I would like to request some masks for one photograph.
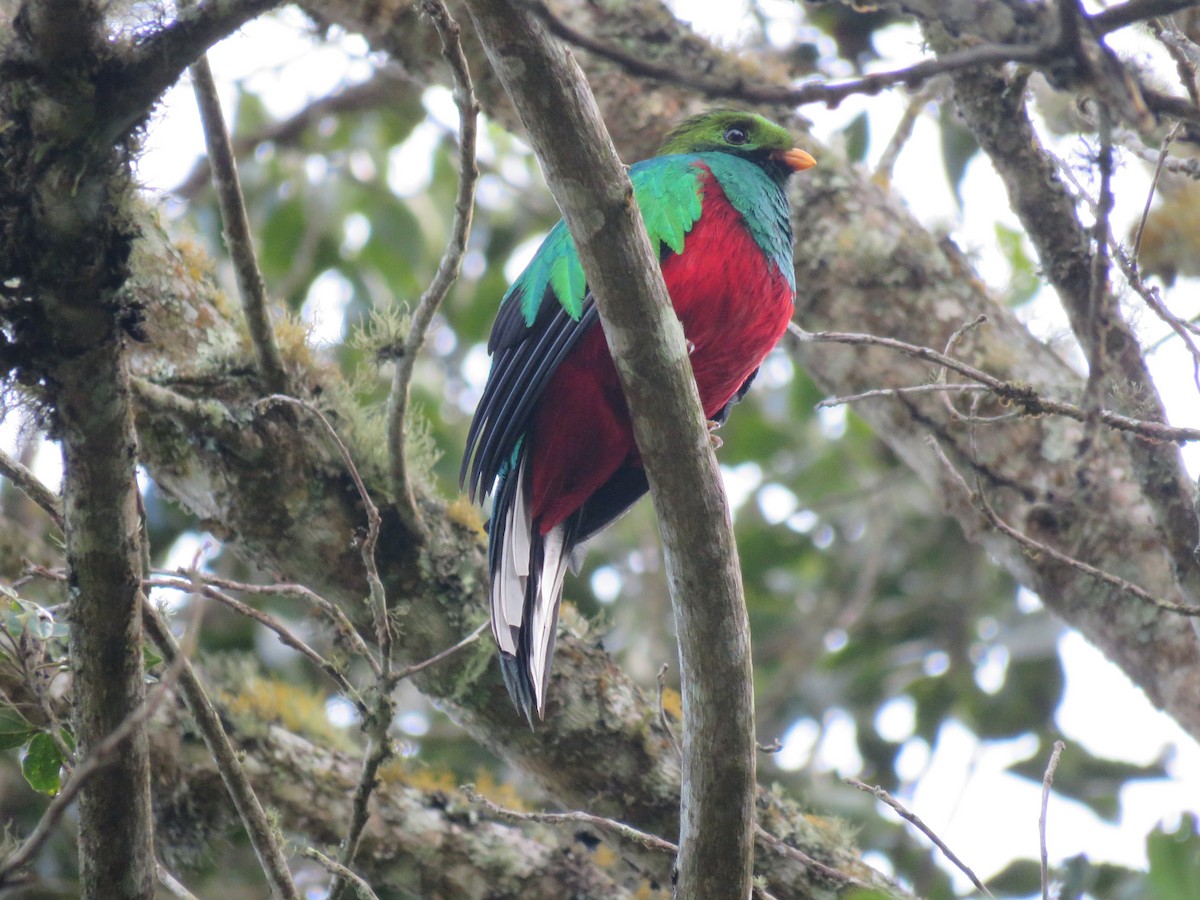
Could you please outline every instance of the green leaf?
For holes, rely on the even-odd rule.
[[[962,207],[961,184],[968,164],[980,149],[979,145],[972,132],[958,120],[952,103],[942,102],[939,109],[939,120],[943,161],[948,180],[960,208]]]
[[[1041,286],[1034,263],[1027,253],[1025,247],[1026,240],[1022,231],[1008,228],[998,221],[995,227],[997,242],[1012,270],[1012,277],[1008,286],[1006,300],[1009,306],[1019,306],[1032,299]]]
[[[6,619],[7,630],[14,635],[26,634],[38,641],[46,641],[53,637],[65,636],[65,627],[57,624],[52,613],[35,603],[15,597],[10,602]]]
[[[163,657],[157,654],[153,648],[146,644],[143,644],[143,665],[147,670],[156,666],[163,662]]]
[[[842,131],[845,142],[845,148],[847,159],[852,162],[861,162],[865,159],[869,144],[869,120],[865,111],[852,120]]]
[[[61,785],[60,772],[64,759],[57,745],[48,733],[43,732],[33,736],[22,762],[22,772],[29,785],[39,792],[52,796],[58,793]]]
[[[0,750],[12,749],[22,746],[29,741],[32,736],[38,732],[13,707],[0,707]]]
[[[1200,837],[1197,833],[1197,819],[1194,814],[1185,816],[1173,834],[1158,829],[1147,836],[1147,854],[1149,861],[1149,883],[1148,900],[1194,900],[1197,886],[1200,882]]]

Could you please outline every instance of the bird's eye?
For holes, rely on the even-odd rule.
[[[738,126],[730,126],[724,133],[724,138],[727,143],[734,145],[741,145],[746,143],[749,139],[748,134],[745,128]]]

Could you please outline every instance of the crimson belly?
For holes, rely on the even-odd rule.
[[[664,279],[687,338],[695,346],[690,358],[704,411],[711,419],[725,406],[786,330],[793,308],[793,293],[787,280],[765,256],[713,180],[706,183],[703,213],[686,238],[684,253],[667,257],[662,266]],[[532,481],[532,514],[536,529],[543,535],[574,512],[624,464],[640,464],[626,405],[601,328],[597,324],[584,336],[552,376],[534,412],[533,424],[527,439]]]

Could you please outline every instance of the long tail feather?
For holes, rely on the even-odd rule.
[[[574,522],[560,524],[544,536],[537,533],[532,520],[529,493],[528,459],[521,453],[497,490],[490,535],[489,559],[491,571],[490,601],[492,630],[500,652],[501,667],[512,702],[533,725],[535,717],[543,720],[563,584],[574,542]]]

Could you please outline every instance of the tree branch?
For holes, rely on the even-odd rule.
[[[632,194],[632,187],[613,149],[584,77],[573,61],[520,5],[499,0],[472,0],[468,4],[484,47],[518,110],[577,246],[630,410],[635,435],[659,520],[680,649],[684,720],[683,785],[677,891],[678,897],[746,897],[751,888],[755,773],[754,724],[748,623],[731,523],[682,333]]]
[[[182,656],[169,628],[152,606],[146,601],[143,605],[143,616],[150,637],[169,666],[179,665],[179,685],[188,707],[216,763],[222,779],[235,805],[274,896],[286,900],[299,900],[280,842],[242,768],[237,755],[205,690],[190,662]]]
[[[207,55],[202,55],[190,70],[202,122],[210,167],[223,223],[223,235],[236,273],[238,288],[260,376],[266,389],[274,394],[287,391],[287,378],[269,315],[265,284],[257,260],[234,155]]]
[[[388,402],[387,427],[393,498],[413,535],[424,537],[426,532],[416,500],[407,465],[406,435],[410,384],[417,357],[436,311],[457,278],[471,229],[475,188],[479,175],[475,157],[476,129],[479,110],[466,60],[459,40],[460,26],[451,17],[442,0],[423,0],[422,9],[432,20],[440,38],[442,53],[452,72],[455,102],[459,112],[459,179],[451,234],[433,280],[422,294],[410,320],[408,334],[397,354],[393,380]]]
[[[97,111],[92,118],[100,124],[99,144],[112,144],[148,114],[151,107],[172,84],[212,46],[254,18],[279,5],[282,0],[202,0],[194,5],[182,5],[174,21],[150,33],[116,60],[115,69],[104,80],[106,87],[97,98]]]
[[[60,529],[64,527],[61,498],[47,487],[21,462],[4,451],[0,451],[0,474],[7,478],[49,516]]]
[[[1055,288],[1093,368],[1112,365],[1113,375],[1129,383],[1121,396],[1112,395],[1124,412],[1136,410],[1141,418],[1165,424],[1168,420],[1135,335],[1124,319],[1111,292],[1097,283],[1101,277],[1107,283],[1107,265],[1094,270],[1093,255],[1106,256],[1107,244],[1100,250],[1089,246],[1089,235],[1078,219],[1073,199],[1057,176],[1055,162],[1043,148],[1028,117],[1020,91],[1010,91],[1005,79],[991,72],[958,73],[953,78],[960,111],[1003,180],[1012,205],[1036,247],[1048,279]],[[1191,500],[1193,490],[1178,453],[1135,442],[1129,447],[1135,475],[1153,514],[1160,538],[1170,555],[1176,580],[1191,605],[1200,604],[1200,569],[1193,554],[1200,541],[1200,523]],[[956,45],[936,25],[926,30],[938,52],[953,52]],[[1103,341],[1103,353],[1093,351],[1098,341]]]

